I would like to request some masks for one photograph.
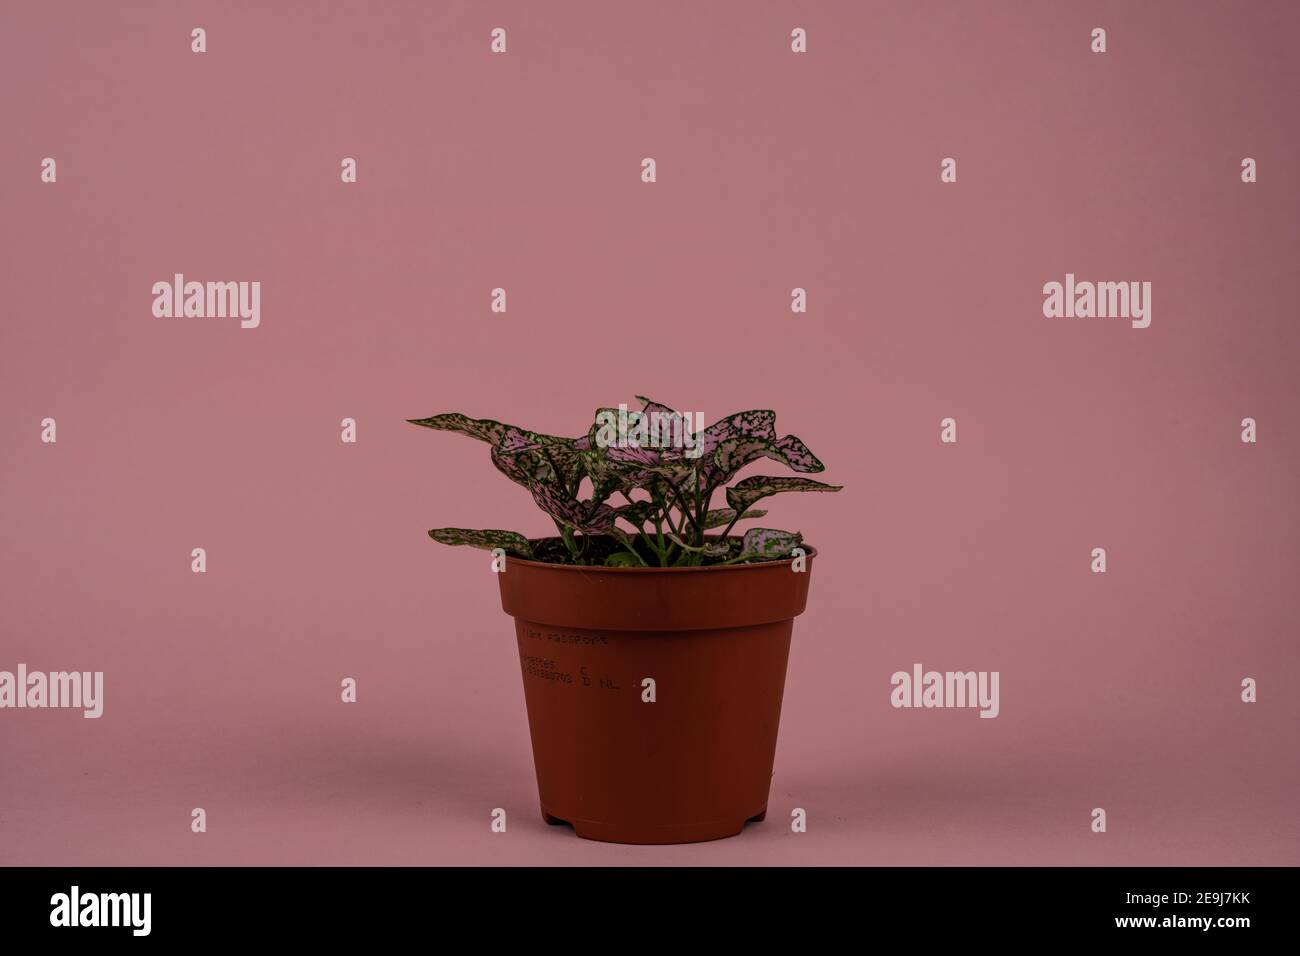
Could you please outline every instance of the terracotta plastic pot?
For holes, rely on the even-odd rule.
[[[499,578],[503,609],[515,619],[542,815],[549,823],[569,823],[580,837],[605,841],[646,844],[698,842],[737,835],[748,821],[763,820],[767,807],[793,620],[805,608],[814,550],[807,547],[804,571],[793,571],[793,561],[695,568],[600,568],[565,566],[511,558]]]

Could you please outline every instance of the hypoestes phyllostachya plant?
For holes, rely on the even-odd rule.
[[[823,463],[794,435],[777,437],[773,410],[739,412],[699,431],[691,429],[691,417],[644,398],[641,412],[602,407],[585,437],[567,438],[541,434],[491,420],[451,413],[410,420],[415,425],[465,434],[489,444],[492,463],[511,480],[528,489],[538,506],[553,519],[560,537],[531,540],[511,530],[431,529],[428,534],[441,543],[502,550],[512,556],[558,563],[582,565],[672,567],[730,564],[786,558],[802,541],[800,534],[767,528],[751,528],[741,537],[730,536],[738,521],[763,517],[767,512],[753,505],[778,492],[838,492],[839,487],[802,477],[754,476],[729,484],[744,466],[766,457],[802,474],[823,472]],[[714,494],[723,489],[727,507],[711,508]],[[590,494],[580,498],[584,485]]]

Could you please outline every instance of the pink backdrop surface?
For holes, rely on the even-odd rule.
[[[781,3],[13,3],[0,11],[0,399],[0,669],[105,671],[104,717],[63,710],[0,710],[0,864],[829,864],[1294,864],[1300,861],[1298,415],[1296,268],[1300,9],[1293,4]],[[451,409],[567,435],[584,432],[595,408],[640,395],[714,417],[768,406],[825,461],[842,494],[773,500],[771,524],[797,528],[820,549],[807,612],[796,623],[768,821],[718,844],[645,848],[590,843],[540,821],[513,630],[483,553],[434,545],[424,531],[443,524],[548,531],[530,498],[491,469],[484,446],[403,423]],[[913,665],[1001,672],[1001,714],[891,708],[889,677]],[[151,285],[173,276],[262,282],[262,325],[153,317]],[[1041,286],[1070,272],[1083,279],[1152,281],[1153,322],[1045,319]],[[958,444],[939,443],[940,419],[958,420]],[[508,54],[488,52],[494,26],[508,29]],[[808,54],[790,53],[793,27],[808,29]],[[1108,29],[1108,53],[1089,52],[1094,26]],[[508,290],[508,313],[488,311],[493,287]],[[940,183],[939,162],[958,159],[958,183]],[[1108,549],[1108,573],[1090,573],[1092,548]],[[793,287],[808,289],[808,314],[789,310]],[[793,807],[808,810],[808,833],[789,832]],[[1108,810],[1108,833],[1090,832],[1092,807]],[[340,182],[341,158],[357,159],[358,183]],[[357,419],[357,444],[340,442],[341,418]],[[1239,700],[1243,677],[1259,681],[1258,703]],[[207,810],[208,833],[190,832],[191,808]],[[1239,440],[1245,416],[1258,420],[1258,444]],[[1258,159],[1259,182],[1240,181],[1245,156]],[[358,702],[340,702],[344,676],[358,680]],[[40,182],[42,158],[57,159],[57,183]],[[207,549],[207,573],[190,572],[192,548]],[[489,831],[494,807],[508,810],[507,833]],[[193,27],[207,29],[207,53],[190,52]],[[44,417],[57,419],[58,443],[40,442]],[[639,181],[645,156],[657,159],[658,182]]]

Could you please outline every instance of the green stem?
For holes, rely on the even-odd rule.
[[[661,533],[659,537],[659,543],[658,548],[647,534],[642,524],[633,525],[635,531],[638,536],[645,544],[648,550],[655,554],[662,560],[663,543]],[[620,493],[629,506],[637,504],[625,491],[620,489]],[[644,559],[633,549],[629,548],[638,558],[645,565]]]
[[[677,497],[677,506],[684,519],[680,531],[684,531],[685,522],[689,521],[694,528],[702,535],[703,531],[698,525],[695,518],[692,513],[685,495],[675,483],[666,480],[668,486]]]
[[[723,540],[725,540],[736,523],[744,517],[748,510],[748,507],[742,511],[737,511],[733,518],[723,531],[721,536]]]
[[[562,539],[571,556],[576,564],[580,563],[580,554],[571,529],[556,520],[556,525],[560,531]]]

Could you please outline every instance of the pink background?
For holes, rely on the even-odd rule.
[[[1295,307],[1300,13],[1293,4],[1088,3],[38,3],[27,0],[0,13],[0,302],[1,669],[104,670],[105,713],[0,710],[0,864],[464,863],[1273,864],[1300,862],[1297,655],[1300,417]],[[515,641],[484,554],[433,545],[424,530],[442,524],[548,530],[528,496],[492,470],[484,445],[411,427],[402,419],[455,409],[566,435],[584,432],[594,410],[642,394],[712,418],[764,406],[822,457],[842,494],[773,500],[771,524],[801,529],[820,550],[808,612],[797,622],[768,821],[725,843],[648,849],[589,843],[539,820]],[[918,661],[930,668],[1001,671],[1001,715],[891,709],[889,675]],[[153,318],[151,285],[180,271],[193,280],[261,280],[263,325]],[[1043,318],[1041,287],[1070,270],[1082,279],[1152,281],[1153,324]],[[492,27],[508,28],[509,53],[489,54]],[[938,442],[944,416],[958,419],[959,444]],[[1109,53],[1089,53],[1092,27],[1108,29]],[[1108,549],[1108,574],[1089,573],[1091,548]],[[808,288],[809,313],[790,313],[792,287]],[[809,53],[789,52],[792,27],[808,29]],[[358,159],[359,183],[339,182],[343,156]],[[1259,703],[1239,701],[1242,677],[1259,680]],[[1243,156],[1259,160],[1259,183],[1239,181]],[[1258,419],[1258,445],[1238,440],[1244,416]],[[789,832],[790,808],[808,810],[808,833]],[[508,289],[508,314],[488,311],[494,286]],[[358,420],[358,444],[340,443],[341,418]],[[190,808],[207,809],[208,833],[190,833]],[[43,417],[58,419],[57,445],[39,442]],[[658,183],[639,182],[642,157],[657,158]],[[191,548],[207,548],[208,573],[190,573]],[[958,158],[958,183],[939,182],[944,156]],[[208,53],[189,52],[193,26],[207,28]],[[339,701],[342,677],[358,679],[357,704]],[[508,809],[508,833],[489,832],[492,808]],[[44,156],[58,159],[58,183],[39,182]],[[1109,833],[1089,832],[1095,806],[1108,809]]]

